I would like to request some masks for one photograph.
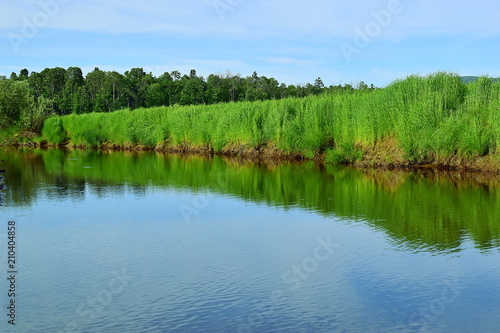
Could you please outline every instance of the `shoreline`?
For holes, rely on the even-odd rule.
[[[352,90],[299,98],[231,103],[163,106],[146,108],[124,109],[112,112],[77,113],[53,115],[43,120],[43,126],[36,129],[14,125],[0,133],[3,144],[33,147],[48,146],[89,149],[138,151],[147,150],[168,153],[184,153],[242,157],[258,159],[312,160],[325,165],[351,165],[358,168],[407,169],[430,169],[459,171],[500,173],[500,124],[498,111],[500,107],[500,83],[484,77],[471,84],[462,83],[458,74],[439,72],[424,77],[416,75],[397,81],[385,88],[374,90]]]
[[[22,143],[17,141],[8,143],[0,143],[0,147],[7,146],[18,148],[63,149],[97,150],[113,152],[114,151],[125,151],[130,152],[153,151],[158,153],[212,156],[217,156],[248,159],[256,161],[265,160],[288,161],[312,161],[321,165],[338,165],[352,167],[357,169],[368,170],[374,169],[391,171],[396,170],[412,171],[419,170],[430,170],[442,172],[455,172],[478,173],[496,175],[500,175],[500,156],[488,155],[470,158],[466,157],[454,156],[441,158],[437,157],[425,160],[413,161],[405,158],[402,149],[397,147],[396,143],[392,140],[387,140],[370,147],[358,146],[362,154],[362,158],[354,161],[346,161],[339,163],[333,163],[326,161],[326,152],[320,152],[309,158],[300,153],[288,153],[279,149],[271,143],[255,147],[247,145],[228,145],[219,152],[208,146],[178,145],[159,144],[154,147],[138,144],[127,144],[121,145],[113,143],[104,143],[98,146],[77,145],[70,142],[62,144],[52,144],[45,142],[28,142]]]

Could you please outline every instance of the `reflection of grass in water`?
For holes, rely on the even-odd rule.
[[[378,142],[393,142],[395,146],[401,148],[405,157],[411,160],[423,160],[435,158],[442,161],[452,156],[465,157],[475,157],[498,152],[500,145],[500,81],[494,83],[486,77],[466,86],[457,75],[438,73],[426,77],[412,76],[379,90],[345,91],[304,98],[209,105],[161,107],[149,109],[123,110],[111,113],[97,113],[51,118],[46,121],[42,136],[51,143],[59,143],[69,139],[75,144],[92,146],[107,142],[118,144],[136,144],[150,146],[189,146],[210,148],[219,153],[226,147],[260,147],[270,143],[283,151],[311,157],[320,152],[326,152],[327,161],[336,162],[359,160],[367,148],[372,147]]]
[[[457,249],[465,237],[471,237],[479,248],[486,249],[500,246],[500,208],[500,179],[478,174],[438,173],[430,171],[415,173],[363,171],[332,167],[317,167],[313,162],[304,162],[299,165],[289,162],[280,163],[262,161],[259,167],[245,160],[203,156],[192,156],[184,157],[151,153],[108,153],[74,150],[70,151],[48,150],[20,154],[14,151],[0,151],[0,158],[5,160],[13,172],[9,172],[9,200],[21,203],[30,195],[37,195],[36,183],[58,184],[58,192],[51,195],[81,197],[86,186],[99,193],[125,191],[125,183],[140,188],[147,186],[169,187],[203,193],[207,189],[214,193],[236,197],[249,201],[287,208],[298,207],[314,211],[327,216],[337,216],[369,223],[405,246],[447,251]]]

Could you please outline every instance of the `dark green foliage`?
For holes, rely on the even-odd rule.
[[[0,80],[0,129],[4,129],[14,125],[17,125],[21,119],[22,115],[30,111],[35,105],[33,97],[27,83],[25,82],[20,82],[12,80]]]
[[[42,97],[35,99],[33,95],[33,91],[24,77],[26,73],[22,72],[21,79],[11,80],[0,80],[0,129],[4,130],[10,127],[20,130],[29,132],[40,133],[44,122],[48,116],[52,113],[52,107],[53,101],[49,99]]]
[[[187,105],[213,104],[230,102],[278,99],[289,97],[303,97],[311,95],[317,95],[323,92],[334,92],[345,89],[351,89],[347,86],[325,87],[321,78],[317,78],[314,85],[297,86],[281,84],[273,78],[258,76],[256,72],[251,76],[243,78],[239,75],[234,75],[228,71],[224,74],[210,74],[206,80],[202,76],[198,76],[195,70],[191,70],[189,75],[182,75],[179,71],[166,72],[158,77],[150,73],[145,72],[143,68],[133,68],[123,74],[114,71],[108,72],[96,68],[84,77],[81,69],[77,67],[71,67],[67,69],[57,67],[44,69],[41,73],[34,72],[30,74],[28,70],[24,68],[19,74],[11,73],[9,81],[27,81],[35,100],[43,98],[50,103],[51,112],[59,115],[110,112],[126,108],[134,109],[146,107],[167,106],[178,104]]]
[[[35,133],[40,133],[42,129],[45,120],[51,115],[52,111],[51,105],[51,101],[45,98],[40,97],[37,102],[38,103],[33,103],[21,113],[20,128],[27,131]]]

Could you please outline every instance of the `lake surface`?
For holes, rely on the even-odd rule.
[[[151,153],[101,153],[92,151],[20,150],[0,149],[0,169],[5,169],[0,212],[0,272],[1,332],[396,332],[500,332],[500,181],[480,175],[363,171],[301,163],[252,162],[218,157],[176,156]],[[7,236],[8,221],[16,222],[16,326],[8,325],[9,287]]]

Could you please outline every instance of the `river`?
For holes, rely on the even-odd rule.
[[[500,179],[480,174],[359,170],[303,163],[264,161],[144,153],[48,150],[17,150],[2,148],[0,152],[0,169],[5,169],[0,213],[0,258],[1,332],[405,332],[498,332],[500,324]],[[9,269],[9,220],[15,225],[15,268]],[[11,299],[15,302],[15,327],[9,316]],[[13,276],[16,296],[8,296]]]

